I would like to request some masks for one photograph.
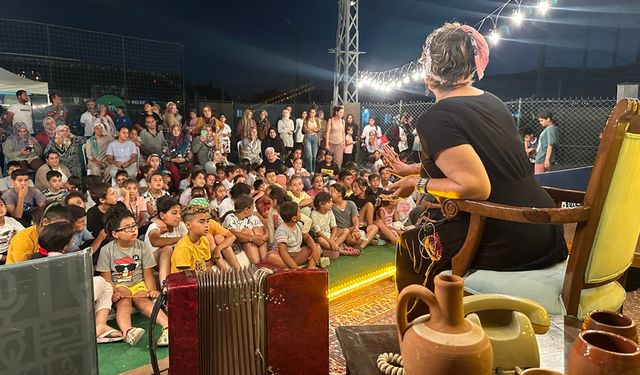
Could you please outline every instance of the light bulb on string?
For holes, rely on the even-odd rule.
[[[520,9],[518,9],[514,11],[512,17],[511,17],[513,25],[517,27],[521,26],[524,20],[524,16]]]
[[[501,38],[501,36],[498,30],[494,29],[488,37],[490,41],[494,46],[499,44],[499,42]]]
[[[543,16],[547,14],[550,9],[550,4],[548,0],[540,0],[538,4],[537,5],[537,9],[539,14],[543,15]]]
[[[413,75],[413,79],[416,81],[420,81],[423,76],[421,70],[416,70]]]
[[[404,76],[403,80],[404,84],[409,84],[410,82],[410,78],[408,74]]]

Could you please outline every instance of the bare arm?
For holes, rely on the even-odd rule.
[[[171,246],[176,244],[180,239],[182,237],[161,237],[160,229],[152,229],[149,233],[149,239],[152,246],[157,247]]]

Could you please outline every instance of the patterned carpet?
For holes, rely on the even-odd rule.
[[[389,279],[380,282],[335,301],[330,304],[330,375],[346,374],[344,358],[339,344],[335,335],[335,328],[339,326],[350,325],[395,324],[395,310],[397,298],[394,282]]]

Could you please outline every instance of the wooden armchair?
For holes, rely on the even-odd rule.
[[[586,192],[545,188],[556,202],[573,202],[581,205],[570,208],[551,208],[515,207],[483,201],[461,200],[446,200],[443,204],[443,213],[451,218],[461,212],[470,212],[470,224],[464,245],[452,261],[452,273],[465,277],[465,289],[473,294],[484,293],[499,293],[525,297],[539,302],[552,314],[565,314],[580,317],[595,309],[619,310],[625,297],[624,288],[616,281],[624,276],[634,257],[634,253],[640,232],[640,127],[640,101],[636,99],[622,99],[614,108],[605,127]],[[482,236],[486,218],[537,224],[554,224],[577,223],[569,261],[541,270],[513,272],[477,271],[469,273],[469,269]]]

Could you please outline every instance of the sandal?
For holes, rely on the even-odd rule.
[[[143,336],[145,332],[145,330],[141,328],[137,327],[131,327],[126,331],[124,339],[125,342],[132,346],[135,346],[140,340]]]
[[[162,333],[158,340],[157,341],[157,346],[160,347],[165,347],[169,345],[169,334],[168,327],[164,327],[166,328],[163,328]]]
[[[97,344],[109,343],[114,342],[118,342],[123,340],[123,337],[119,330],[113,329],[108,329],[108,330],[97,336],[97,341],[96,339]],[[118,336],[110,336],[114,333],[120,333],[120,335]]]
[[[361,253],[362,252],[358,249],[350,246],[346,246],[346,245],[341,248],[340,253],[341,255],[352,256],[359,256]]]

